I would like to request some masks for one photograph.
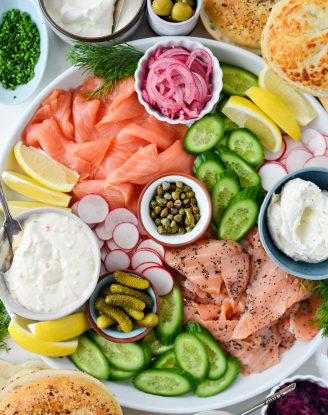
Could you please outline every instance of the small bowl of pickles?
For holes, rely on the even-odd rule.
[[[149,25],[153,31],[159,35],[169,35],[173,36],[180,35],[186,35],[190,34],[197,24],[202,4],[202,0],[147,0],[148,18]]]
[[[86,313],[89,322],[94,331],[107,340],[118,343],[129,343],[139,341],[149,333],[158,323],[159,307],[160,307],[159,296],[150,281],[140,274],[133,271],[125,270],[127,271],[117,271],[101,278],[86,306]]]
[[[212,205],[210,196],[204,185],[194,177],[186,174],[177,173],[161,174],[145,186],[140,196],[138,206],[138,213],[140,222],[145,232],[152,239],[165,246],[172,247],[177,247],[189,244],[201,238],[207,230],[211,222],[212,210]]]

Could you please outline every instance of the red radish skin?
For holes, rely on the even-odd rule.
[[[104,241],[98,238],[95,232],[95,236],[100,250],[102,249],[104,245]]]
[[[111,239],[106,242],[106,246],[108,247],[108,251],[112,251],[115,250],[120,249],[113,240],[114,239]]]
[[[281,179],[287,175],[287,172],[285,168],[281,163],[277,162],[268,162],[261,166],[258,172],[260,175],[262,179],[262,186],[265,191],[270,191],[273,186]]]
[[[288,155],[286,159],[286,166],[288,173],[290,173],[300,169],[303,168],[304,163],[308,160],[314,156],[306,149],[293,149]]]
[[[300,141],[295,141],[288,136],[284,135],[284,140],[286,144],[286,148],[284,156],[279,160],[281,163],[282,159],[286,159],[290,152],[294,150],[295,149],[306,149],[305,145]]]
[[[147,269],[143,271],[143,275],[152,283],[156,290],[159,296],[163,296],[169,294],[173,288],[174,282],[172,275],[169,271],[162,267],[155,266]]]
[[[274,153],[270,151],[266,150],[265,151],[265,161],[278,161],[284,157],[286,150],[287,146],[284,138],[282,138],[282,146],[281,150],[277,153]]]
[[[161,259],[158,254],[154,251],[150,249],[139,249],[132,255],[131,259],[131,263],[132,267],[134,270],[141,264],[147,262],[153,262],[157,264],[162,266],[163,264]]]
[[[135,215],[127,209],[125,208],[118,208],[113,210],[108,214],[108,215],[105,221],[105,225],[106,231],[109,235],[109,239],[112,238],[113,232],[116,226],[120,224],[120,223],[127,222],[131,223],[137,226],[138,225],[138,221]]]
[[[165,249],[163,246],[156,242],[151,239],[147,239],[143,241],[138,245],[138,249],[147,248],[149,248],[155,251],[160,255],[161,259],[164,259],[165,253]]]
[[[107,254],[107,255],[104,262],[105,267],[108,272],[113,272],[115,271],[128,269],[130,266],[130,259],[127,253],[126,253],[122,250],[114,250]]]
[[[105,199],[99,195],[91,194],[83,197],[79,202],[77,209],[77,213],[81,220],[88,224],[95,224],[103,222],[106,218],[109,212],[109,206]]]
[[[156,263],[152,262],[146,262],[141,264],[134,270],[137,272],[142,274],[145,269],[156,266],[160,266]]]
[[[95,232],[99,239],[106,241],[110,239],[108,232],[106,230],[104,223],[99,223],[95,228]]]
[[[320,156],[324,155],[327,149],[326,141],[324,137],[320,134],[309,141],[307,147],[311,153],[315,156]]]
[[[107,248],[106,250],[106,246],[105,246],[101,248],[101,253],[100,251],[101,255],[101,260],[104,261],[108,253]]]
[[[98,224],[92,223],[94,224],[89,224],[87,225],[91,228],[90,229],[94,230],[97,225]]]
[[[313,157],[309,159],[305,162],[303,167],[305,168],[312,167],[319,167],[328,168],[328,156],[316,156],[318,157]]]
[[[113,235],[113,242],[117,245],[122,249],[126,250],[130,250],[134,248],[138,244],[139,238],[139,233],[136,225],[128,222],[125,222],[118,225],[114,228]]]

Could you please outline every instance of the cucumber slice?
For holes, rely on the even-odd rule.
[[[146,393],[163,396],[180,396],[192,390],[193,386],[193,381],[190,376],[179,369],[170,368],[168,369],[161,369],[155,368],[153,369],[149,369],[141,372],[134,378],[133,383],[136,388]]]
[[[198,339],[202,341],[206,348],[209,358],[209,368],[208,379],[212,380],[216,380],[222,377],[226,373],[227,369],[227,360],[225,355],[215,339],[210,332],[197,323],[189,320],[186,324],[186,331],[192,333],[198,337]]]
[[[225,166],[218,155],[212,152],[205,152],[197,157],[194,163],[193,170],[195,177],[203,183],[207,189],[207,190],[211,191],[215,183],[217,175],[221,173],[225,170]]]
[[[212,213],[213,217],[213,221],[217,226],[222,215],[224,210],[227,206],[232,197],[239,193],[241,189],[240,186],[238,176],[231,170],[227,170],[218,176],[215,184],[212,189],[211,195],[213,211]]]
[[[151,355],[151,350],[148,344],[144,342],[140,342],[138,343],[142,348],[144,353],[145,359],[144,367],[143,368],[145,369],[150,365],[151,361],[152,353]]]
[[[234,382],[238,375],[240,371],[240,362],[236,358],[228,356],[227,359],[227,370],[224,376],[217,380],[206,380],[198,385],[195,390],[195,394],[199,397],[209,397],[217,394],[223,391],[227,388]]]
[[[177,368],[179,367],[176,359],[174,350],[169,350],[163,354],[154,361],[153,366],[155,368]]]
[[[78,369],[98,379],[103,380],[107,380],[111,372],[108,362],[98,346],[85,334],[79,336],[78,342],[78,346],[75,352],[69,356],[71,360]]]
[[[215,151],[217,151],[224,163],[227,168],[232,170],[238,175],[241,187],[245,188],[251,186],[261,186],[261,178],[257,172],[241,157],[235,152],[224,148],[219,148]]]
[[[188,153],[196,154],[200,154],[213,148],[219,141],[223,137],[224,131],[224,125],[223,118],[218,115],[213,113],[206,115],[199,120],[192,124],[185,135],[183,144],[185,149]]]
[[[165,345],[169,345],[173,343],[176,337],[182,330],[183,306],[183,301],[181,291],[179,286],[176,281],[172,290],[168,295],[160,297],[160,306],[159,321],[155,329],[158,340]]]
[[[137,372],[125,371],[117,369],[113,367],[111,367],[111,371],[110,375],[108,379],[112,381],[123,381],[128,380],[132,378],[136,375]]]
[[[264,149],[262,145],[254,134],[249,130],[245,128],[239,128],[230,132],[228,138],[227,145],[230,150],[234,151],[238,154],[251,165],[256,168],[262,164],[264,160]]]
[[[161,355],[166,352],[173,349],[174,347],[174,343],[167,345],[165,345],[159,342],[159,341],[156,337],[155,332],[153,329],[148,335],[144,337],[143,341],[140,343],[145,343],[149,346],[151,353],[152,356],[157,356]]]
[[[100,348],[103,353],[108,360],[111,365],[118,369],[128,371],[137,371],[143,369],[147,363],[144,350],[142,346],[138,343],[115,343],[107,340],[102,337],[95,332],[91,331],[90,335]]]
[[[245,97],[247,89],[253,86],[258,86],[258,79],[256,75],[249,71],[239,67],[223,63],[220,63],[221,68],[223,73],[223,87],[222,92],[228,95],[237,95]]]
[[[209,358],[206,349],[205,345],[194,334],[188,333],[183,333],[178,335],[175,341],[175,353],[178,364],[183,370],[191,375],[195,379],[199,381],[206,379],[209,371]]]
[[[222,112],[221,114],[223,108],[229,99],[230,97],[223,94],[221,94],[218,102],[216,108],[216,112],[221,116],[222,116]]]
[[[257,219],[259,211],[259,206],[263,200],[263,194],[258,187],[251,187],[243,190],[231,199],[227,207],[223,213],[221,220],[218,227],[218,239],[238,241],[244,237],[255,223]]]
[[[223,137],[215,147],[213,151],[216,153],[217,153],[217,150],[223,147],[226,147],[227,145],[228,133],[225,133]]]
[[[224,131],[225,133],[239,128],[240,127],[229,118],[225,116],[224,117]]]

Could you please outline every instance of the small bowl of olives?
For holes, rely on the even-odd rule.
[[[202,4],[202,0],[147,0],[148,16],[148,21],[152,30],[159,35],[186,35],[190,34],[197,24]]]
[[[187,245],[201,238],[208,228],[210,224],[212,213],[212,205],[210,196],[207,190],[203,184],[192,176],[179,173],[170,173],[159,176],[146,185],[140,196],[138,206],[138,213],[141,224],[148,236],[163,245],[170,247],[175,247]]]

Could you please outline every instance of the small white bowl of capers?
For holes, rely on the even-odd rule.
[[[202,5],[202,0],[147,0],[148,18],[149,25],[153,31],[159,35],[178,36],[190,34],[196,26]]]
[[[145,187],[139,198],[138,211],[139,219],[144,230],[150,238],[165,246],[174,247],[187,245],[201,238],[207,230],[210,224],[212,215],[212,205],[210,196],[207,190],[203,184],[192,176],[179,173],[161,174]]]

